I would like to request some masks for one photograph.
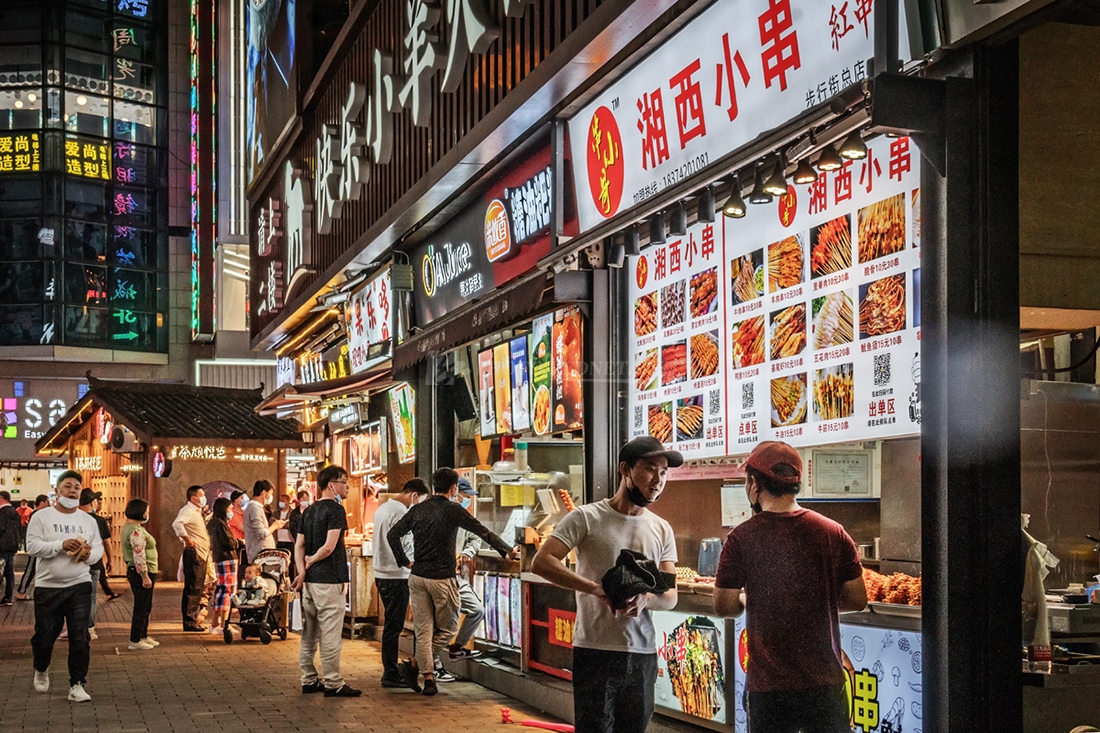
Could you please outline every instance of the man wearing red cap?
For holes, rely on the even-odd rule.
[[[747,496],[755,515],[728,533],[719,563],[714,600],[715,613],[722,616],[738,616],[747,609],[748,654],[748,709],[750,733],[850,733],[840,646],[839,611],[859,611],[866,607],[866,592],[856,546],[841,525],[797,504],[803,463],[797,451],[784,442],[763,442],[756,447],[745,464]]]

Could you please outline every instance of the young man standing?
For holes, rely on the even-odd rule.
[[[384,608],[384,625],[381,644],[381,656],[384,669],[381,681],[382,687],[403,688],[407,686],[398,669],[398,644],[403,627],[409,600],[408,578],[410,571],[398,565],[385,538],[390,530],[408,510],[430,494],[428,486],[422,479],[414,478],[404,484],[401,492],[393,499],[382,504],[374,514],[373,566],[376,585]],[[412,537],[405,537],[402,543],[407,557],[414,558]]]
[[[15,582],[14,567],[14,559],[19,548],[22,532],[22,521],[18,512],[10,503],[10,494],[6,491],[0,491],[0,563],[3,563],[4,585],[4,592],[3,597],[0,601],[0,606],[12,606]]]
[[[48,692],[50,685],[49,669],[54,645],[64,624],[69,632],[68,638],[69,701],[82,702],[92,699],[84,689],[90,656],[90,643],[88,629],[92,583],[90,569],[103,555],[103,547],[98,527],[90,514],[79,511],[82,476],[72,470],[61,473],[57,486],[57,505],[36,511],[29,522],[27,536],[27,552],[38,560],[35,597],[35,632],[31,640],[34,662],[34,688],[41,693]]]
[[[318,472],[317,481],[320,498],[305,511],[295,543],[295,556],[298,572],[292,588],[302,590],[303,629],[301,636],[299,659],[303,694],[323,692],[326,697],[358,697],[362,692],[347,685],[340,673],[340,662],[345,604],[345,584],[350,581],[344,537],[348,526],[345,510],[341,505],[348,493],[348,473],[340,466],[329,466]],[[319,649],[321,660],[320,677],[313,658]]]
[[[202,510],[206,503],[206,498],[201,486],[193,485],[187,489],[186,495],[187,501],[178,513],[172,524],[172,529],[185,545],[182,562],[183,566],[184,582],[181,604],[183,630],[191,632],[203,632],[207,629],[198,622],[203,592],[205,586],[207,562],[209,555],[209,539],[205,524]]]
[[[669,523],[646,508],[663,494],[669,469],[683,464],[680,452],[666,450],[657,439],[647,436],[632,440],[619,450],[619,486],[613,498],[578,507],[563,519],[539,549],[531,569],[555,585],[577,592],[577,612],[573,641],[574,710],[577,733],[645,733],[654,710],[654,689],[658,666],[652,611],[672,609],[678,600],[675,587],[661,594],[646,593],[632,597],[623,609],[613,610],[600,582],[606,572],[615,565],[622,548],[638,552],[657,563],[660,570],[674,574],[677,557],[674,533]],[[576,549],[577,572],[570,571],[563,562],[567,554]]]
[[[275,494],[274,488],[270,482],[263,478],[255,482],[253,490],[253,498],[244,509],[244,530],[247,561],[251,564],[261,550],[276,548],[275,532],[283,527],[288,522],[279,519],[269,522],[267,515],[267,507],[272,504]]]
[[[417,640],[416,668],[406,664],[399,667],[409,686],[415,690],[419,687],[416,677],[417,668],[424,676],[423,695],[435,695],[438,691],[434,670],[434,663],[457,629],[460,600],[455,569],[455,550],[459,528],[465,529],[487,541],[502,556],[512,561],[518,556],[519,548],[513,548],[483,525],[460,505],[452,501],[458,487],[459,475],[451,468],[441,468],[433,474],[433,497],[409,510],[388,532],[386,537],[398,566],[411,568],[409,588]],[[413,563],[406,555],[401,539],[411,532],[417,560]]]
[[[102,496],[101,492],[95,492],[85,487],[81,492],[80,499],[80,510],[88,514],[96,523],[101,540],[106,548],[106,544],[110,537],[110,530],[105,519],[95,514],[95,507]],[[105,570],[103,557],[91,566],[90,573],[92,584],[90,595],[90,606],[88,627],[90,639],[94,640],[99,639],[95,630],[95,622],[97,607],[98,584]],[[103,556],[106,557],[106,550]]]
[[[867,601],[857,547],[841,525],[797,504],[803,463],[797,451],[785,442],[760,442],[746,461],[746,493],[755,515],[728,533],[717,570],[714,610],[719,616],[738,616],[748,608],[748,686],[749,733],[804,730],[819,733],[849,733],[848,712],[841,655],[838,612],[863,610]]]

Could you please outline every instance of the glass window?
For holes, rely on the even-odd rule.
[[[0,219],[0,260],[5,261],[36,258],[40,256],[40,245],[39,236],[46,237],[40,218],[22,218],[18,219]]]
[[[0,88],[10,88],[34,86],[41,86],[43,82],[42,46],[28,46],[24,45],[0,47]]]
[[[107,309],[97,308],[67,306],[64,311],[64,340],[66,344],[72,345],[95,346],[105,346],[107,333]]]
[[[96,223],[73,220],[66,220],[65,227],[65,258],[69,260],[106,264],[107,258],[107,225],[100,223]]]
[[[65,79],[64,84],[67,88],[96,93],[106,93],[108,89],[108,81],[112,74],[112,67],[110,57],[106,55],[67,47],[65,51]]]
[[[110,211],[113,225],[141,227],[155,226],[156,221],[155,212],[155,194],[150,191],[139,189],[127,189],[116,187],[110,205]]]
[[[109,101],[104,97],[69,90],[65,90],[64,128],[70,132],[79,133],[101,137],[109,137]]]
[[[141,19],[152,20],[153,0],[112,0],[112,3],[119,14]]]
[[[156,71],[152,66],[135,62],[130,59],[118,57],[113,60],[113,97],[152,104],[155,100],[154,94],[156,87]]]
[[[65,214],[69,217],[89,221],[105,222],[108,214],[108,190],[106,185],[82,179],[70,179],[65,182]]]
[[[110,37],[108,31],[108,25],[109,21],[107,16],[75,9],[69,9],[65,16],[65,41],[67,45],[74,46],[94,51],[110,52]]]
[[[113,225],[113,239],[110,255],[108,259],[111,264],[127,267],[133,267],[155,269],[159,259],[156,252],[157,236],[155,232],[130,226]]]
[[[11,306],[0,304],[0,344],[9,345],[22,345],[39,343],[43,320],[41,305]]]
[[[41,260],[31,262],[0,262],[0,304],[17,304],[40,303],[43,299],[43,268]]]
[[[106,305],[107,299],[107,272],[105,267],[86,266],[75,264],[65,264],[65,300],[69,303],[85,305]]]
[[[113,177],[115,182],[130,185],[156,187],[158,183],[157,160],[155,149],[139,146],[124,142],[115,142],[113,149]]]
[[[116,18],[112,24],[111,39],[113,51],[116,57],[121,57],[147,63],[155,63],[156,59],[155,35],[147,27],[130,22],[125,18]]]
[[[68,174],[95,180],[110,180],[112,175],[112,156],[111,145],[106,139],[82,137],[71,135],[67,135],[64,141],[64,151],[65,169]]]
[[[156,111],[154,107],[117,100],[114,103],[114,137],[120,140],[151,145],[156,143]]]
[[[135,310],[150,310],[155,307],[155,281],[151,273],[129,269],[117,268],[111,268],[109,275],[108,301],[112,308],[119,308]]]
[[[132,350],[152,350],[157,348],[157,330],[158,315],[154,313],[142,312],[124,308],[113,308],[109,312],[110,347],[114,348]]]
[[[42,27],[41,6],[24,7],[8,9],[0,9],[0,43],[24,43],[41,40]]]
[[[38,128],[43,127],[43,106],[42,91],[40,87],[0,91],[0,130],[8,130]]]
[[[41,214],[43,206],[43,193],[42,178],[38,176],[0,175],[0,211],[4,216],[15,217]]]

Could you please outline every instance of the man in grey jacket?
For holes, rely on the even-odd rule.
[[[269,524],[264,510],[265,506],[271,504],[274,498],[274,489],[271,483],[263,478],[254,483],[253,497],[244,510],[244,528],[246,553],[248,562],[252,563],[260,551],[267,549],[274,549],[277,545],[273,534],[286,524],[286,520],[275,520]]]
[[[449,657],[452,661],[477,657],[481,655],[481,651],[465,648],[474,635],[485,614],[484,605],[474,590],[470,582],[473,572],[473,559],[481,549],[482,543],[478,536],[464,529],[460,529],[457,542],[458,566],[457,577],[459,596],[459,613],[462,619],[454,641],[449,647]],[[458,479],[458,492],[456,499],[468,512],[477,493],[465,476]]]

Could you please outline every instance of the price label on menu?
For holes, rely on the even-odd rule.
[[[907,138],[879,138],[869,144],[866,160],[846,162],[840,170],[820,173],[816,183],[795,187],[771,205],[750,206],[746,218],[696,224],[686,235],[652,247],[628,262],[632,316],[630,335],[632,379],[629,404],[631,436],[650,434],[690,458],[745,454],[761,440],[784,440],[794,445],[818,445],[910,435],[920,430],[920,297],[919,153]]]

